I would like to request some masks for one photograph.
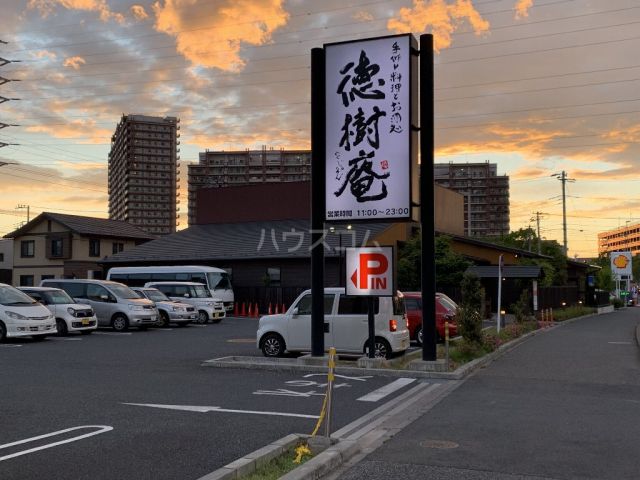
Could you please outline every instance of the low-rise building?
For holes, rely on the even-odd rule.
[[[13,241],[13,267],[12,284],[18,286],[27,286],[38,285],[41,280],[49,278],[102,278],[102,269],[97,262],[107,255],[129,250],[138,245],[156,237],[126,222],[99,218],[44,212],[25,225],[4,237]]]
[[[13,260],[13,241],[10,239],[0,239],[0,283],[11,283],[12,278]]]

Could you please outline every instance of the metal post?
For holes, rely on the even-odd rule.
[[[501,309],[502,277],[503,255],[499,255],[498,276],[498,284],[497,315],[497,331],[499,334],[501,327]]]
[[[322,238],[324,226],[325,204],[325,114],[325,54],[323,48],[313,48],[311,53],[311,145],[312,149],[311,176],[311,243],[313,247],[311,251],[311,291],[312,297],[311,320],[311,356],[324,356],[324,249]]]
[[[437,357],[436,348],[436,307],[435,296],[436,292],[435,267],[434,182],[434,77],[433,54],[433,34],[422,34],[420,38],[420,151],[421,158],[420,171],[420,213],[421,235],[421,282],[423,311],[422,320],[423,334],[422,361],[435,361]],[[470,212],[468,219],[470,223]]]
[[[375,358],[375,311],[375,297],[371,296],[368,299],[368,329],[369,345],[368,358]]]
[[[445,363],[447,371],[449,370],[449,339],[450,341],[449,332],[449,322],[445,320],[445,326],[444,324],[445,330]]]
[[[335,360],[336,350],[333,346],[329,349],[328,368],[327,391],[326,393],[327,399],[325,414],[325,435],[328,439],[330,436],[331,429],[332,411],[332,395],[334,378]]]

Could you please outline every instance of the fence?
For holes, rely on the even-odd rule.
[[[561,286],[539,287],[538,290],[538,301],[539,309],[548,308],[560,308],[564,306],[569,306],[578,304],[579,301],[584,301],[584,299],[580,298],[578,286],[573,285],[568,286]]]

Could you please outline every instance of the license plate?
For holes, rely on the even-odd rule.
[[[89,319],[82,319],[82,324],[83,326],[87,326],[91,324],[90,323]]]

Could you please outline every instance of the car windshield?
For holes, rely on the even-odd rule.
[[[34,305],[39,303],[30,297],[26,294],[10,286],[0,286],[0,304],[6,306]]]
[[[49,304],[70,304],[77,303],[63,290],[57,290],[53,291],[49,291],[43,292],[43,294]]]
[[[109,288],[117,297],[127,299],[140,299],[139,295],[128,287],[124,285],[115,283],[109,284]]]
[[[167,301],[171,301],[170,300],[165,294],[160,291],[156,289],[149,289],[144,291],[146,295],[147,298],[155,302]]]
[[[207,277],[210,289],[213,290],[229,290],[232,288],[229,276],[226,272],[215,272],[213,273],[207,273]]]
[[[190,287],[190,294],[192,298],[209,298],[212,296],[209,290],[206,286],[202,285],[195,285]]]

